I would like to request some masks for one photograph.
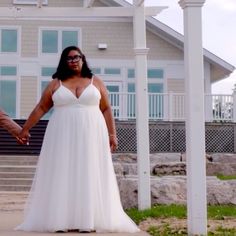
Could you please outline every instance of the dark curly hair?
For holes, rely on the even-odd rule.
[[[78,51],[82,58],[83,63],[81,71],[81,76],[85,78],[92,78],[93,74],[91,70],[88,66],[85,55],[82,52],[78,47],[74,46],[70,46],[66,48],[65,48],[62,53],[61,56],[56,72],[52,75],[53,80],[54,79],[56,78],[62,81],[74,75],[74,71],[69,68],[68,65],[67,61],[67,57],[70,51],[74,50]]]

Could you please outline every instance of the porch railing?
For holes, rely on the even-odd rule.
[[[185,93],[148,93],[149,115],[149,119],[152,120],[175,121],[185,121]],[[231,95],[213,94],[205,94],[205,120],[208,122],[217,121],[232,122],[236,122],[236,92]],[[113,112],[115,119],[122,120],[131,120],[136,119],[135,97],[135,93],[120,93],[110,92],[109,96],[112,107]]]

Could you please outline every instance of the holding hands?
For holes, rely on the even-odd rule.
[[[22,129],[16,137],[18,143],[23,145],[24,144],[29,145],[29,142],[30,134],[28,130]]]

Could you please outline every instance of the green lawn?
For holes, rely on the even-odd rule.
[[[182,205],[177,205],[171,204],[173,205],[156,205],[149,209],[141,211],[137,209],[133,208],[126,211],[129,216],[138,224],[147,219],[147,218],[162,219],[172,218],[185,219],[187,218],[187,211],[186,206]],[[224,221],[227,218],[236,218],[236,205],[219,205],[217,206],[208,206],[208,219],[216,220],[220,220]],[[179,229],[175,229],[171,227],[171,224],[167,223],[163,220],[163,225],[159,226],[154,226],[150,225],[147,231],[150,235],[155,236],[182,236],[187,235],[187,228]],[[208,232],[208,236],[211,236],[215,235],[220,236],[236,236],[236,228],[229,228],[219,227],[213,232]]]

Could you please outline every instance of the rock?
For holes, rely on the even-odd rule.
[[[182,162],[169,162],[171,163],[158,164],[153,167],[152,172],[153,175],[157,175],[161,176],[166,175],[186,175],[186,164]]]
[[[212,155],[211,153],[212,160],[213,162],[228,163],[236,163],[236,154],[232,153],[213,153]]]
[[[187,204],[186,195],[186,176],[168,176],[158,177],[154,176],[156,177],[151,177],[151,204]],[[207,177],[207,203],[211,205],[218,204],[236,204],[236,180],[223,181],[213,176],[211,177]],[[138,207],[138,190],[137,185],[138,181],[136,176],[127,176],[125,177],[121,176],[118,180],[121,198],[122,203],[125,208]]]

